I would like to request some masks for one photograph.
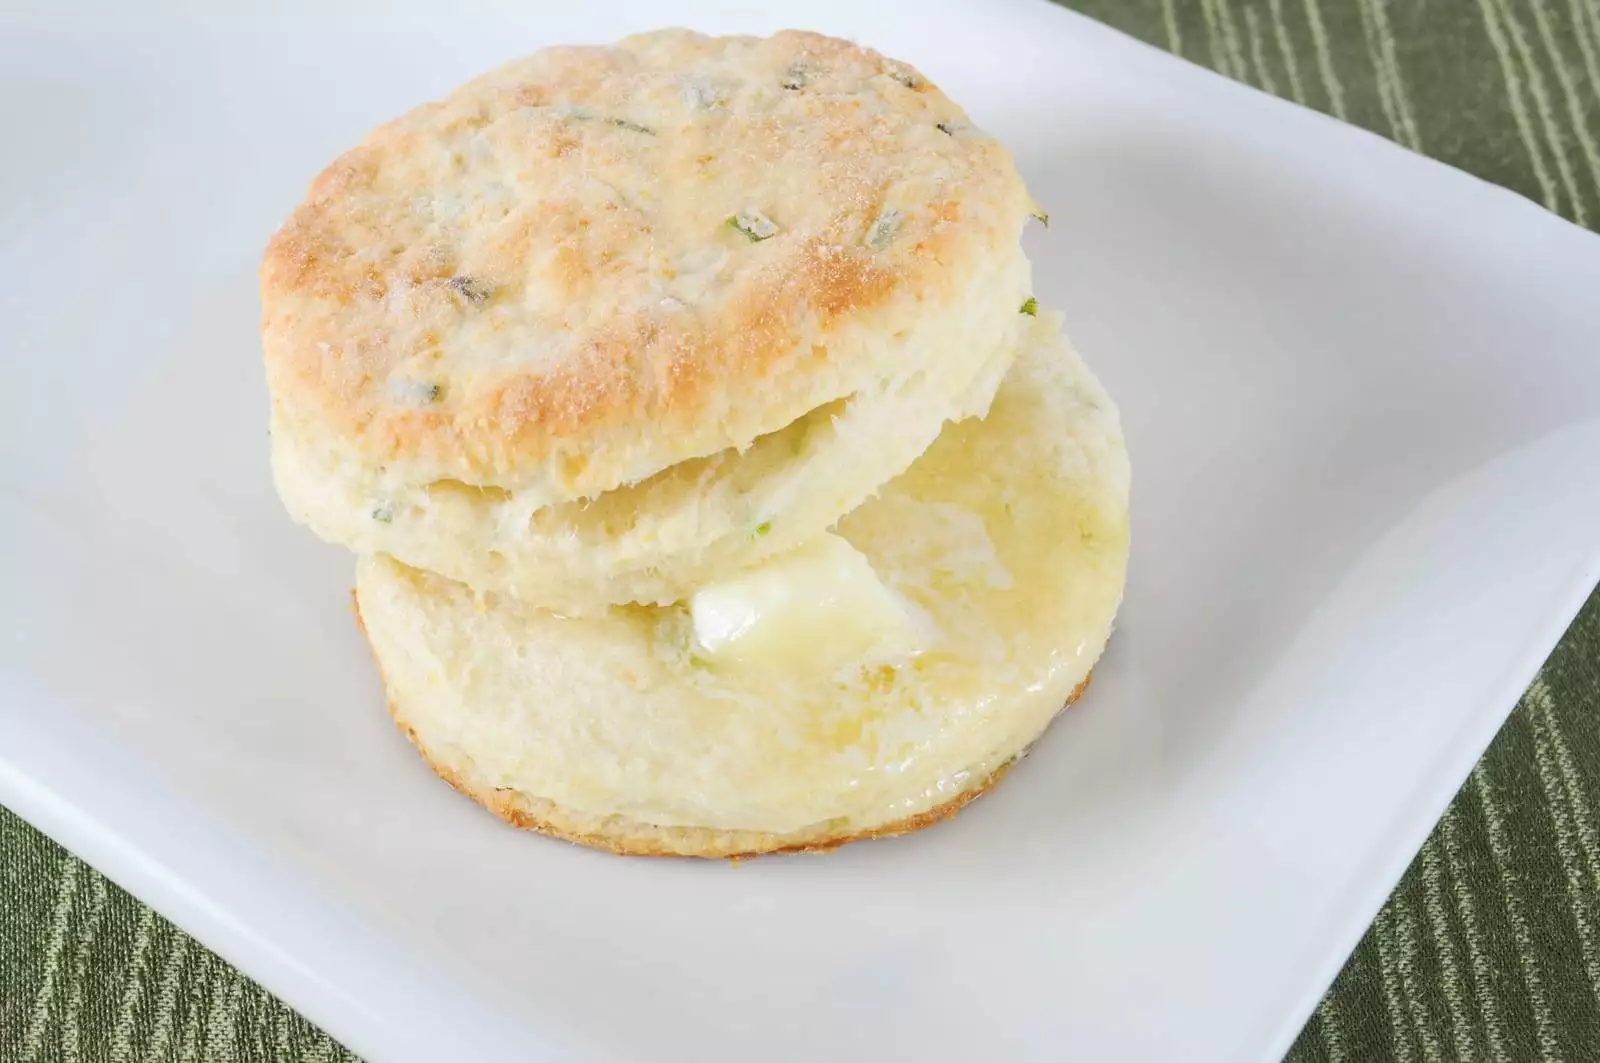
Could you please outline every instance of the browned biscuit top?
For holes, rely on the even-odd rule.
[[[748,443],[816,407],[904,370],[909,353],[895,343],[965,286],[1012,261],[1030,203],[1008,154],[916,70],[844,41],[796,31],[761,39],[663,30],[604,47],[553,47],[507,65],[380,128],[326,169],[269,244],[261,271],[265,357],[275,401],[287,420],[316,425],[352,457],[418,483],[443,478],[529,491],[552,500],[592,496],[685,459]]]

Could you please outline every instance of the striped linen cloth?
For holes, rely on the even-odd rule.
[[[1597,592],[1539,675],[1340,974],[1288,1056],[1294,1063],[1600,1061],[1600,596]],[[1582,225],[1600,225],[1600,0],[1072,0],[1069,6],[1236,79],[1337,116],[1519,192]],[[5,810],[0,809],[0,1061],[351,1061],[352,1054],[194,941]]]

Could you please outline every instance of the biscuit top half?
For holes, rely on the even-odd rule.
[[[270,242],[261,270],[264,353],[277,413],[356,461],[415,484],[441,479],[524,491],[551,502],[593,496],[690,458],[744,446],[824,404],[914,371],[931,322],[951,308],[974,305],[966,289],[1012,276],[1031,203],[1009,155],[915,69],[844,41],[796,31],[762,39],[663,30],[604,47],[555,47],[511,63],[385,125],[327,168]]]

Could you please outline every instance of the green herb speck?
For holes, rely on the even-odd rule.
[[[753,243],[760,242],[770,238],[779,232],[778,226],[759,212],[753,211],[736,213],[727,221],[730,226],[743,234]]]
[[[465,275],[458,275],[450,278],[448,285],[450,289],[474,305],[481,305],[488,300],[492,292],[492,288]]]
[[[375,521],[387,524],[393,521],[395,513],[395,506],[393,500],[384,500],[377,504],[371,511],[371,518]]]
[[[652,136],[656,135],[655,130],[643,125],[621,118],[610,118],[606,120],[612,126],[630,131]]]
[[[388,386],[389,397],[396,403],[403,406],[415,407],[428,405],[437,401],[442,394],[442,385],[402,376],[398,376],[391,379]]]
[[[865,243],[874,250],[881,250],[893,240],[903,220],[904,214],[895,208],[884,211],[872,224],[868,232]]]
[[[620,117],[603,117],[588,108],[578,107],[571,107],[559,112],[562,117],[570,121],[586,122],[591,121],[602,121],[606,124],[619,128],[648,135],[655,136],[655,130],[645,126]]]
[[[1020,312],[1032,316],[1037,316],[1038,306],[1036,297],[1030,297],[1021,305]]]
[[[1049,227],[1049,217],[1047,213],[1041,210],[1036,209],[1030,212],[1032,217],[1038,221],[1047,228]]]
[[[769,520],[763,522],[756,526],[754,533],[756,537],[761,537],[766,535],[772,530],[772,522]]]

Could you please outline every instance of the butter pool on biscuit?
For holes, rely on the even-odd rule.
[[[1034,301],[1020,234],[1034,208],[1007,152],[915,69],[853,44],[803,32],[722,39],[671,29],[600,47],[547,48],[382,126],[325,170],[270,242],[261,273],[275,481],[292,516],[358,554],[357,602],[397,719],[439,773],[509,821],[615,851],[719,856],[828,845],[923,826],[983,792],[1087,680],[1119,603],[1127,554],[1127,466],[1114,406]]]

